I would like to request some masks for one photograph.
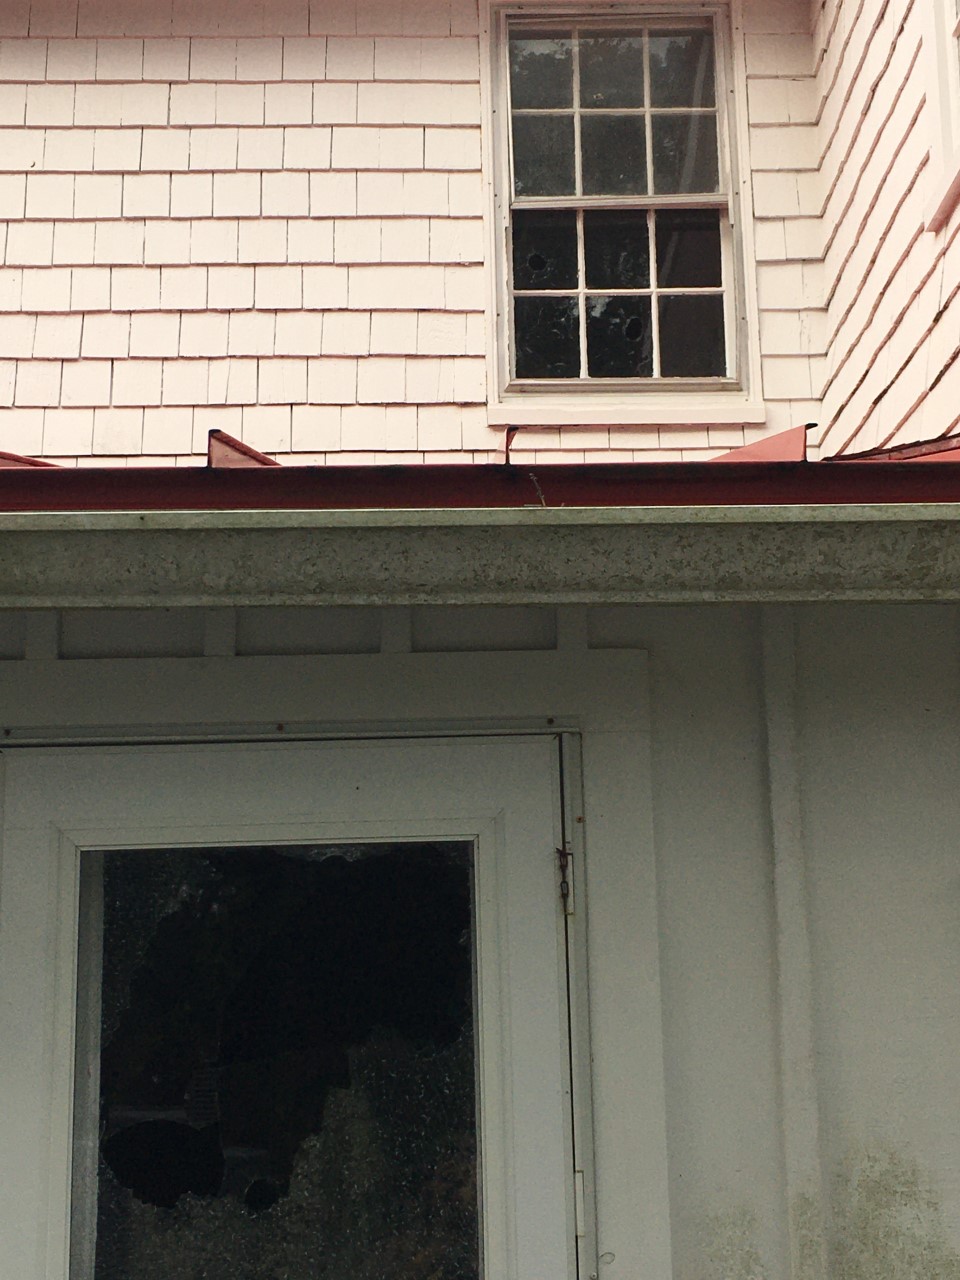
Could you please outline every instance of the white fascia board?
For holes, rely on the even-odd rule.
[[[289,605],[550,604],[676,603],[705,601],[960,600],[960,504],[922,504],[913,506],[576,508],[433,511],[288,511],[10,514],[0,517],[0,607],[34,609]]]
[[[348,528],[427,528],[460,527],[640,525],[903,523],[922,521],[960,522],[960,503],[782,504],[667,506],[448,508],[410,509],[358,508],[344,509],[95,511],[21,512],[0,513],[0,532],[64,532],[165,529],[226,530],[250,530]]]

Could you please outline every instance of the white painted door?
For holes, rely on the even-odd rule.
[[[464,842],[472,850],[482,1247],[482,1280],[571,1280],[576,1270],[564,942],[555,850],[561,839],[557,742],[551,737],[12,751],[5,754],[3,841],[0,869],[0,1078],[3,1084],[0,1141],[0,1273],[22,1280],[65,1280],[69,1276],[81,862],[98,851],[202,849],[379,842]],[[81,1045],[79,1073],[90,1070]],[[81,1010],[91,993],[80,991]]]

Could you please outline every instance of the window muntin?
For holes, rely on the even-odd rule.
[[[614,382],[637,386],[671,380],[707,380],[714,385],[733,377],[729,201],[721,157],[722,123],[717,103],[715,37],[710,22],[682,23],[675,18],[656,23],[551,22],[511,19],[507,24],[510,184],[507,280],[510,296],[510,381],[518,386],[543,384],[601,388]]]

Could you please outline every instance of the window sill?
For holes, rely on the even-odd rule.
[[[635,393],[605,396],[567,395],[506,395],[488,404],[488,421],[492,425],[561,427],[678,426],[759,424],[767,420],[764,402],[752,399],[741,394],[685,393],[647,394]]]
[[[934,196],[927,210],[926,230],[933,232],[940,231],[960,202],[960,146],[958,146],[946,162]]]

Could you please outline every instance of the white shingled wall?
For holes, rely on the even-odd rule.
[[[764,392],[767,402],[767,431],[778,431],[819,421],[819,390],[823,372],[825,333],[821,278],[822,230],[818,216],[820,203],[816,98],[808,6],[784,0],[749,0],[744,16],[749,120]]]
[[[480,53],[476,0],[281,0],[154,0],[4,0],[0,23],[0,341],[0,448],[87,466],[113,461],[190,464],[202,460],[208,429],[222,428],[266,452],[306,462],[469,461],[496,458],[504,430],[487,424]],[[743,0],[732,20],[738,99],[750,157],[744,217],[755,203],[756,274],[747,263],[747,292],[757,291],[766,422],[541,430],[521,434],[514,445],[517,460],[703,459],[769,432],[817,419],[824,349],[813,53],[806,0]]]
[[[854,0],[823,0],[815,30],[823,172],[824,274],[828,352],[819,437],[821,457],[913,443],[956,432],[960,423],[960,213],[956,208],[939,232],[926,229],[931,203],[943,180],[942,161],[936,154],[939,106],[931,81],[932,4],[903,0],[880,5]]]

